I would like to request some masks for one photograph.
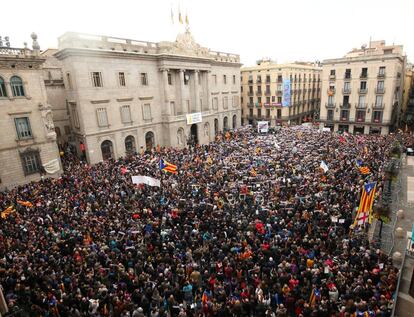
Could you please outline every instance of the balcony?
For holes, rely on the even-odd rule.
[[[356,120],[355,121],[359,123],[364,122],[365,122],[365,117],[358,117],[354,119]]]
[[[349,114],[348,116],[342,117],[340,119],[340,121],[346,122],[344,121],[349,121]]]
[[[345,74],[344,77],[344,79],[351,80],[349,79],[353,79],[352,78],[351,74]]]
[[[325,107],[329,109],[334,109],[336,107],[336,103],[325,103]]]
[[[377,78],[385,78],[386,77],[386,73],[384,72],[380,72],[377,74]]]
[[[376,123],[379,124],[377,123],[382,123],[382,118],[372,118],[372,123]]]
[[[282,95],[282,90],[276,90],[276,94],[279,96],[280,95]]]
[[[368,78],[368,74],[366,73],[361,73],[360,75],[360,79],[364,79]]]
[[[350,94],[351,92],[351,88],[343,88],[342,91],[343,94]]]
[[[376,103],[372,105],[372,107],[375,111],[375,109],[381,110],[384,109],[385,105],[384,103],[378,104],[376,104]]]
[[[356,109],[360,109],[365,110],[367,107],[367,103],[359,103],[357,104],[356,105]]]
[[[256,83],[256,84],[261,85],[262,83],[262,81],[261,80],[257,80]]]
[[[343,104],[339,104],[340,107],[344,109],[350,109],[351,108],[351,104],[350,103],[347,103]]]
[[[262,94],[263,94],[261,90],[259,91],[260,90],[256,91],[256,96],[262,96]]]
[[[253,80],[251,79],[249,79],[248,82],[248,84],[253,84]]]
[[[271,95],[271,91],[270,90],[266,90],[265,93],[266,96],[270,96]]]
[[[330,75],[329,78],[331,80],[335,80],[336,79],[336,75]]]
[[[249,96],[254,96],[254,92],[252,91],[250,91],[246,94]]]
[[[383,87],[376,87],[375,92],[377,94],[384,94],[385,92],[385,88]]]
[[[359,94],[366,94],[367,92],[367,88],[359,88],[358,91]]]
[[[247,103],[247,107],[250,108],[254,108],[254,103]]]

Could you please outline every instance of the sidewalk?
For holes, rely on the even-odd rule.
[[[398,194],[396,210],[400,209],[404,210],[404,219],[396,219],[395,228],[393,234],[394,235],[396,228],[401,227],[403,230],[403,238],[399,238],[395,237],[393,246],[390,251],[391,257],[394,252],[400,252],[404,258],[407,242],[406,234],[408,230],[411,232],[414,221],[414,204],[408,204],[407,201],[414,201],[414,188],[408,188],[407,184],[409,180],[413,180],[414,174],[414,157],[408,156],[406,162],[407,163],[402,166],[399,179],[401,180],[401,189]],[[401,272],[401,278],[398,293],[398,297],[394,316],[399,317],[414,317],[414,298],[409,295],[408,292],[413,272],[414,262],[414,258],[407,255],[405,257],[404,265]]]

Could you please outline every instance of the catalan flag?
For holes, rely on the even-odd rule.
[[[0,213],[0,215],[2,219],[6,219],[9,215],[15,212],[14,206],[9,206],[9,207],[5,209],[5,210]]]
[[[31,202],[27,201],[17,200],[17,203],[23,206],[28,207],[33,207],[33,204]]]
[[[177,174],[177,166],[170,163],[162,159],[160,161],[160,170],[161,170],[175,174]]]
[[[362,173],[360,174],[367,175],[371,173],[370,169],[366,166],[363,166],[359,168],[359,171]]]
[[[257,175],[257,174],[256,170],[252,167],[250,171],[250,174],[254,177],[258,176]]]

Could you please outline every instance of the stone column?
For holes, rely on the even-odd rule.
[[[179,71],[180,85],[180,91],[181,97],[180,95],[181,102],[180,109],[182,114],[187,112],[184,96],[184,74],[185,70],[184,69],[180,69]]]
[[[171,115],[171,110],[169,105],[169,101],[168,88],[169,88],[168,81],[168,74],[169,70],[167,69],[160,69],[163,73],[163,83],[164,99],[165,107],[164,111],[161,112],[164,113],[168,115]]]
[[[210,86],[210,82],[209,84],[210,78],[210,72],[208,69],[205,73],[206,75],[206,87],[207,103],[207,107],[206,107],[208,111],[211,110],[211,101]]]
[[[10,82],[6,81],[8,82],[5,82],[5,88],[7,96],[10,100],[14,99],[14,98],[11,87]]]
[[[202,111],[200,107],[201,106],[199,101],[200,97],[199,88],[199,70],[195,70],[194,73],[195,77],[194,75],[195,86],[194,84],[195,98],[195,110],[196,112],[200,112]]]

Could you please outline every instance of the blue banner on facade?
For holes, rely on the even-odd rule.
[[[290,79],[284,79],[283,82],[283,90],[282,101],[282,105],[283,107],[287,107],[290,105],[290,101],[291,93],[290,95],[291,87]]]

